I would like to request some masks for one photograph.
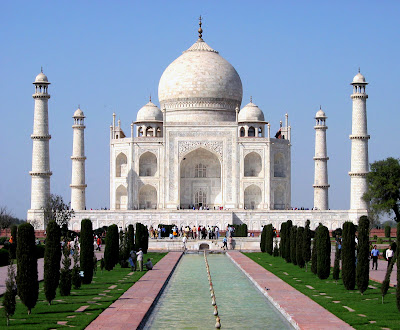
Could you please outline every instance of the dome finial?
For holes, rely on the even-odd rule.
[[[203,31],[201,25],[202,27],[202,18],[200,14],[199,21],[199,27],[198,31],[199,35],[199,40],[203,40],[202,37],[202,33]]]
[[[358,69],[358,73],[360,73],[360,66]]]
[[[149,98],[149,102],[151,102],[151,94],[150,92]]]
[[[320,104],[320,110],[322,110],[322,106]]]
[[[78,104],[78,109],[80,109],[80,104]]]
[[[43,66],[41,66],[41,73],[43,73]]]
[[[250,103],[252,103],[252,96],[250,96]]]

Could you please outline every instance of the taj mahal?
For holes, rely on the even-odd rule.
[[[246,105],[242,105],[243,88],[240,76],[233,66],[203,40],[201,20],[198,40],[164,70],[159,82],[158,91],[159,106],[150,101],[139,110],[135,119],[124,130],[120,120],[116,121],[116,113],[112,114],[112,124],[110,128],[110,204],[108,210],[87,210],[85,198],[86,183],[85,178],[85,115],[81,109],[74,111],[72,125],[73,137],[71,195],[71,207],[75,213],[68,226],[74,230],[80,229],[80,221],[85,218],[91,219],[94,228],[116,224],[122,228],[140,221],[149,227],[164,224],[199,226],[216,225],[223,229],[229,224],[247,223],[249,230],[259,230],[266,224],[272,223],[278,229],[281,223],[290,219],[296,225],[302,225],[308,218],[313,229],[321,222],[331,230],[341,226],[346,221],[356,222],[360,216],[367,214],[367,205],[362,197],[367,188],[366,175],[368,171],[368,140],[366,106],[366,79],[359,71],[351,82],[353,107],[352,111],[351,154],[351,197],[349,210],[330,210],[328,199],[328,159],[326,134],[328,117],[321,108],[316,112],[315,119],[315,175],[313,184],[314,192],[314,206],[312,210],[291,210],[291,128],[288,114],[282,114],[282,122],[273,124],[280,130],[271,132],[271,123],[252,99]],[[34,80],[34,121],[32,139],[33,144],[31,182],[31,206],[28,212],[28,220],[39,223],[41,229],[45,229],[44,210],[50,197],[50,165],[48,108],[50,82],[42,71]]]

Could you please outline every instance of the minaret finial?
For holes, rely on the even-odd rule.
[[[149,102],[153,101],[151,99],[151,94],[150,92],[149,98]]]
[[[78,109],[80,109],[80,104],[78,104]]]
[[[43,73],[43,66],[41,66],[41,73]]]
[[[252,103],[252,96],[250,96],[250,103]]]
[[[360,73],[360,66],[358,69],[358,73]]]
[[[202,40],[202,33],[203,31],[201,25],[202,27],[202,18],[200,14],[199,21],[199,27],[198,31],[199,35],[199,40]]]
[[[320,106],[320,110],[322,110],[321,104]]]

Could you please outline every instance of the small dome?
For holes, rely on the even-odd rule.
[[[254,122],[265,121],[263,112],[262,111],[258,106],[251,102],[241,109],[238,115],[238,121],[241,122]]]
[[[353,78],[353,82],[352,83],[354,84],[361,83],[365,84],[366,82],[366,80],[364,76],[359,72],[358,72],[356,76]]]
[[[326,118],[326,116],[323,110],[321,109],[320,108],[316,114],[315,118]]]
[[[35,83],[41,82],[44,83],[48,83],[48,79],[46,75],[42,72],[38,74],[35,79]]]
[[[79,108],[74,112],[73,118],[85,118],[83,111]]]
[[[139,110],[137,114],[137,122],[146,122],[151,121],[149,122],[159,121],[163,121],[163,115],[161,111],[155,104],[150,101]]]

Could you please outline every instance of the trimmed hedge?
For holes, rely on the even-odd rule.
[[[295,265],[297,265],[297,261],[296,256],[297,255],[296,251],[297,243],[296,244],[297,238],[297,226],[293,226],[290,230],[290,258],[291,262]]]
[[[304,257],[303,259],[304,245],[304,235],[305,231],[304,227],[298,227],[297,231],[296,244],[296,260],[297,264],[300,268],[304,268],[305,264]]]
[[[81,249],[80,250],[80,269],[84,272],[84,276],[82,279],[82,284],[90,284],[92,280],[93,276],[93,271],[94,241],[93,236],[92,221],[89,219],[83,219],[81,222],[80,245]]]
[[[9,265],[9,251],[7,249],[3,248],[1,249],[0,250],[0,267]]]
[[[140,249],[140,247],[145,255],[147,253],[148,245],[148,238],[149,240],[148,230],[147,226],[144,225],[140,223],[136,223],[135,240],[135,248],[137,252]]]
[[[369,280],[369,245],[369,220],[367,216],[363,216],[359,218],[358,233],[358,252],[357,256],[356,277],[356,281],[358,289],[362,294],[368,288]]]
[[[328,228],[320,224],[318,232],[317,250],[317,274],[320,279],[328,279],[330,272],[330,266],[331,246],[329,232]]]
[[[105,264],[105,269],[109,271],[113,269],[116,264],[117,264],[119,255],[119,243],[118,228],[116,224],[112,224],[114,225],[109,226],[107,231],[106,238],[106,245],[104,254]]]
[[[60,272],[61,250],[60,246],[61,232],[60,228],[55,221],[50,221],[46,227],[47,235],[45,248],[44,267],[44,292],[47,300],[50,306],[56,295],[56,290],[59,284]]]
[[[306,267],[306,272],[308,263],[311,259],[311,239],[312,233],[310,229],[310,220],[307,220],[306,223],[304,230],[303,239],[303,257]]]
[[[272,255],[273,251],[273,238],[274,234],[273,232],[273,228],[272,224],[268,224],[266,227],[266,233],[265,246],[265,250],[268,254]]]
[[[348,290],[354,290],[355,286],[355,241],[355,225],[351,222],[348,221],[343,224],[342,254],[342,277],[344,286]]]
[[[293,225],[291,220],[289,220],[285,223],[287,224],[286,230],[285,245],[285,254],[284,259],[285,257],[286,262],[290,263],[291,261],[291,244],[290,235],[291,229]]]
[[[283,258],[285,258],[286,254],[285,250],[287,231],[287,223],[285,222],[281,224],[280,237],[280,244],[279,248],[280,256]]]
[[[267,230],[266,226],[264,226],[261,234],[260,243],[260,248],[261,252],[266,252],[266,230]]]

